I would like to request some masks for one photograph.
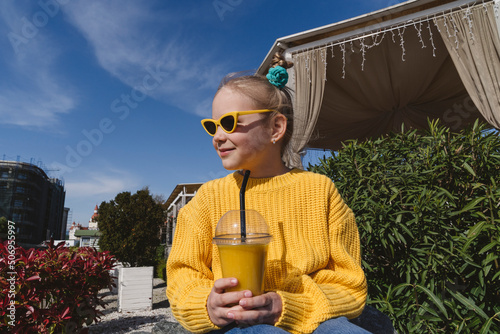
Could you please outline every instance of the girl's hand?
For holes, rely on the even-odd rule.
[[[228,315],[231,318],[239,324],[247,325],[266,324],[274,325],[280,317],[282,312],[282,301],[280,296],[275,292],[270,292],[254,297],[239,299],[239,305],[241,309],[234,308],[229,310]],[[250,291],[244,291],[248,294]]]
[[[239,304],[240,300],[245,297],[246,292],[247,297],[251,297],[251,292],[247,291],[223,292],[227,289],[236,286],[238,283],[237,279],[233,278],[223,278],[215,281],[212,289],[208,297],[207,304],[207,310],[211,320],[216,326],[223,327],[233,322],[235,320],[229,316],[228,313],[233,312],[239,312],[243,311],[242,307]]]

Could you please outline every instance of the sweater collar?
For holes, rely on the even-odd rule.
[[[265,178],[255,178],[249,177],[247,185],[247,191],[251,189],[254,191],[268,191],[272,189],[279,188],[287,186],[295,181],[299,175],[305,172],[305,171],[295,168],[290,171],[286,173],[277,176]],[[242,187],[241,186],[243,180],[243,176],[237,171],[232,174],[232,176],[234,181],[238,187]]]

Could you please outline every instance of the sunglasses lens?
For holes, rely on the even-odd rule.
[[[207,121],[203,123],[203,125],[207,132],[211,134],[211,135],[215,135],[216,131],[217,131],[217,127],[215,123],[210,121]]]
[[[235,125],[235,120],[234,116],[231,115],[223,117],[220,121],[220,124],[223,129],[227,132],[228,132],[232,131]]]

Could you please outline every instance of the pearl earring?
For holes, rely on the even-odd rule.
[[[276,140],[274,138],[272,141],[273,144],[276,144]]]

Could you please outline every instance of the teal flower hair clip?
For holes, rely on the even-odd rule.
[[[277,66],[272,68],[271,68],[266,76],[269,82],[278,88],[281,89],[287,84],[288,80],[288,74],[285,68],[281,66]]]

